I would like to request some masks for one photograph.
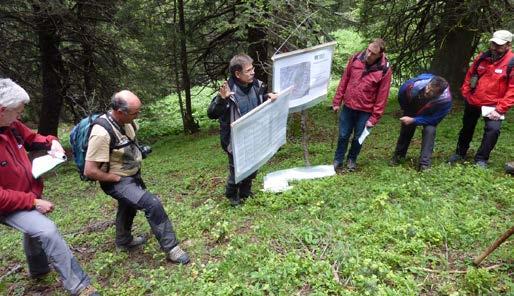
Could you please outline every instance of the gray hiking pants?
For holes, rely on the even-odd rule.
[[[50,271],[49,262],[54,268],[60,275],[64,288],[74,295],[79,293],[83,289],[90,285],[90,280],[73,255],[58,231],[54,223],[46,216],[35,210],[28,211],[18,211],[0,217],[1,222],[22,232],[24,236],[24,248],[28,264],[30,275],[34,277],[44,275]]]
[[[118,245],[124,245],[129,243],[133,240],[132,231],[133,220],[138,210],[144,211],[147,220],[163,251],[168,252],[175,247],[179,243],[174,232],[172,224],[167,215],[161,202],[157,197],[146,190],[146,187],[139,174],[132,176],[124,177],[117,183],[104,182],[100,184],[104,192],[114,198],[118,201],[118,209],[116,217],[116,236],[115,243]]]

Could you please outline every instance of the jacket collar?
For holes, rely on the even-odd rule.
[[[364,64],[365,68],[365,73],[367,74],[376,71],[380,71],[384,70],[384,68],[388,66],[388,60],[384,52],[381,57],[373,64],[371,65],[367,65],[365,61],[365,51],[363,51],[359,54],[358,59]]]

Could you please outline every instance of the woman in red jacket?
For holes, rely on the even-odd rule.
[[[63,149],[55,136],[43,136],[35,133],[19,121],[25,105],[30,99],[24,89],[9,79],[0,79],[0,222],[21,231],[24,235],[24,249],[26,254],[30,276],[38,278],[50,272],[49,261],[53,265],[54,269],[60,274],[64,288],[74,295],[98,295],[91,286],[89,278],[82,269],[59,233],[55,225],[46,215],[54,209],[53,203],[42,199],[43,181],[32,177],[32,166],[27,154],[27,150],[47,150],[64,153]]]

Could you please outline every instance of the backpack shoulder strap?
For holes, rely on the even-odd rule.
[[[110,144],[109,146],[111,151],[115,148],[118,142],[118,138],[115,133],[112,126],[108,121],[107,119],[102,117],[98,117],[93,123],[92,126],[96,124],[97,124],[104,128],[108,133],[110,137]]]
[[[514,55],[510,60],[507,66],[506,75],[507,79],[507,83],[510,79],[510,75],[512,71],[512,70],[514,67]]]
[[[385,63],[382,69],[383,76],[385,76],[390,67],[390,64],[386,56],[385,59]]]
[[[472,74],[474,75],[478,75],[478,74],[477,70],[480,64],[486,57],[486,53],[482,53],[478,59],[475,63],[473,67],[473,71]]]
[[[364,52],[359,52],[355,54],[354,54],[352,58],[352,63],[360,57],[363,53]]]

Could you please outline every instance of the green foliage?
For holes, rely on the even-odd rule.
[[[338,44],[334,53],[333,59],[333,63],[332,72],[336,75],[341,75],[343,72],[350,57],[355,53],[361,51],[366,48],[366,43],[361,35],[353,30],[346,29],[342,29],[331,33],[332,37],[336,40]]]
[[[140,126],[140,130],[138,135],[141,139],[154,140],[164,136],[176,134],[183,132],[182,121],[179,102],[177,94],[173,94],[144,106],[142,115],[138,122]],[[218,121],[210,120],[207,116],[207,108],[210,103],[212,98],[216,91],[209,87],[193,87],[191,91],[192,97],[192,113],[194,117],[199,123],[201,128],[210,128],[216,126]]]
[[[103,193],[97,184],[79,181],[72,162],[65,164],[47,176],[45,195],[56,204],[56,210],[49,215],[103,295],[454,295],[512,295],[514,286],[512,274],[512,241],[507,241],[483,262],[486,267],[497,263],[501,267],[488,270],[471,266],[471,260],[512,225],[514,179],[503,174],[503,163],[514,155],[512,119],[507,118],[496,148],[492,153],[490,166],[486,171],[467,163],[452,167],[444,163],[454,149],[463,109],[457,103],[451,115],[439,124],[432,169],[421,174],[415,171],[420,147],[420,132],[414,136],[405,164],[389,168],[388,163],[399,131],[397,94],[393,90],[387,110],[364,144],[356,171],[322,179],[294,182],[292,190],[279,194],[261,192],[263,175],[273,171],[303,165],[300,133],[289,128],[288,142],[260,171],[254,185],[255,195],[241,207],[231,208],[223,195],[227,160],[220,148],[217,128],[202,131],[199,135],[161,135],[157,128],[178,131],[182,128],[167,117],[149,117],[161,114],[177,114],[170,105],[177,99],[168,98],[148,107],[140,121],[145,136],[158,141],[153,145],[154,151],[144,162],[142,173],[149,190],[159,195],[181,242],[193,259],[189,266],[177,266],[168,262],[154,239],[142,212],[134,220],[134,234],[146,233],[152,239],[142,248],[129,253],[115,251],[113,221],[116,211],[116,201]],[[0,285],[0,294],[30,295],[42,290],[51,294],[66,295],[58,284],[34,283],[26,277],[26,266],[19,233],[2,225],[0,229],[0,276],[17,264],[23,264],[23,271],[6,277]],[[334,153],[337,128],[327,100],[308,111],[309,149],[312,164],[330,164]],[[480,131],[484,126],[480,123],[470,153],[477,149]],[[298,116],[292,115],[289,123],[290,127],[297,126]],[[210,91],[203,90],[202,96],[208,104]],[[333,80],[329,92],[331,97],[338,82]],[[204,111],[206,105],[195,107],[196,112]]]
[[[494,277],[486,270],[480,269],[470,268],[464,279],[464,284],[467,291],[471,293],[476,295],[487,294],[491,289],[494,285]]]

